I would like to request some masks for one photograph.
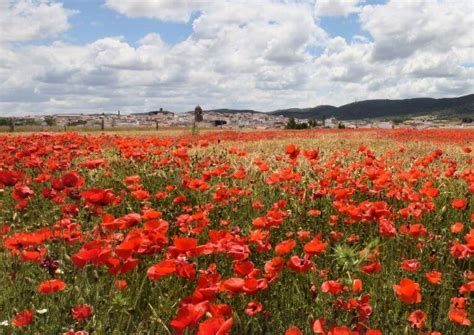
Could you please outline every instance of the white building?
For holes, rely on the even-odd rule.
[[[339,124],[336,118],[334,117],[329,117],[331,118],[324,119],[324,127],[333,128],[337,128]]]
[[[384,129],[393,129],[394,127],[394,123],[391,121],[380,121],[382,122],[378,122],[377,127],[377,128]]]

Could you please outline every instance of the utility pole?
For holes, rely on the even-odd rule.
[[[10,119],[10,132],[14,132],[15,130],[15,118],[13,117],[11,118]]]
[[[105,127],[105,113],[102,113],[101,124],[101,130],[104,131]]]

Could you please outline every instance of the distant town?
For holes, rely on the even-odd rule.
[[[429,116],[418,116],[395,120],[376,120],[372,119],[358,120],[339,120],[332,116],[315,119],[294,118],[275,114],[249,111],[229,110],[221,110],[205,111],[198,105],[194,111],[178,113],[167,111],[162,108],[158,110],[140,113],[125,114],[118,111],[114,113],[90,114],[65,114],[4,118],[0,119],[3,126],[9,126],[11,131],[17,126],[25,126],[54,127],[67,130],[94,129],[154,128],[187,127],[197,126],[201,128],[212,128],[216,127],[226,129],[276,129],[291,128],[295,129],[318,128],[380,128],[384,129],[403,128],[415,128],[419,129],[432,128],[474,128],[474,124],[470,118],[449,121]]]

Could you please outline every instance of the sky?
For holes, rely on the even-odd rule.
[[[121,111],[127,113],[164,109],[176,112],[190,111],[198,104],[205,109],[230,108],[266,111],[292,107],[307,107],[330,104],[338,106],[359,100],[423,97],[451,97],[474,93],[474,0],[188,0],[0,0],[0,116],[71,113],[96,113]]]

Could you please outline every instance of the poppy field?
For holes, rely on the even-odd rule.
[[[248,334],[317,334],[330,335],[423,334],[473,334],[474,248],[474,170],[473,166],[474,130],[394,130],[331,130],[235,132],[217,131],[201,134],[172,136],[121,134],[36,133],[16,136],[0,135],[0,334],[197,334],[201,335]]]

